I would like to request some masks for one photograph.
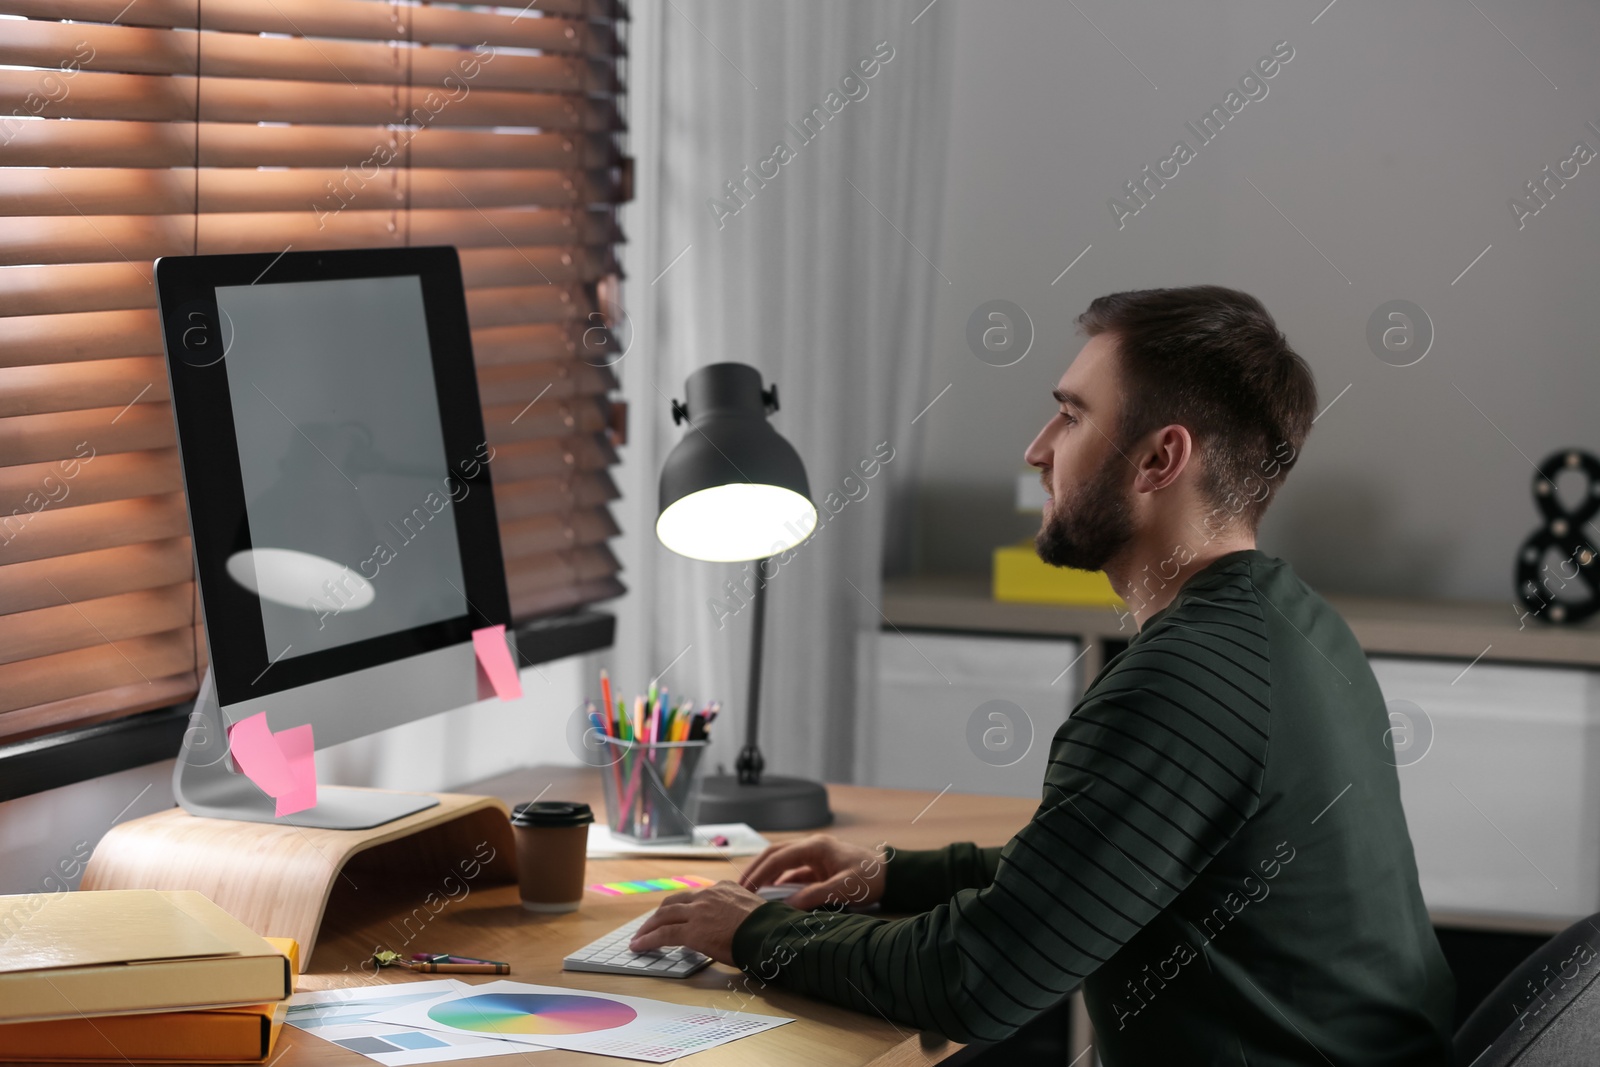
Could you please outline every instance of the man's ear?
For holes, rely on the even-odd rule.
[[[1135,485],[1136,491],[1143,483],[1144,491],[1155,491],[1173,484],[1194,458],[1193,441],[1187,428],[1178,424],[1170,424],[1157,431],[1140,457],[1138,478]]]

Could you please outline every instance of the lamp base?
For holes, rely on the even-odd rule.
[[[708,824],[723,823],[745,823],[758,831],[783,831],[819,828],[832,824],[833,818],[825,787],[820,783],[798,778],[764,774],[758,785],[741,784],[735,775],[708,776],[700,781],[697,822]]]

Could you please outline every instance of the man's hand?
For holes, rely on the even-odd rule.
[[[769,884],[805,883],[805,887],[792,894],[786,901],[792,906],[805,911],[824,906],[866,905],[879,900],[884,893],[886,857],[872,849],[847,843],[827,834],[814,834],[796,841],[769,846],[746,869],[739,884],[751,890]]]
[[[734,933],[749,914],[765,902],[761,897],[733,882],[724,880],[701,890],[676,893],[665,898],[656,911],[643,923],[630,942],[630,949],[639,952],[669,946],[683,946],[704,954],[719,962],[734,966],[732,951]]]

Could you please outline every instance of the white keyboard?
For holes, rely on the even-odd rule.
[[[563,962],[563,970],[602,973],[642,975],[673,978],[684,978],[696,973],[711,962],[710,957],[682,946],[644,952],[634,952],[627,947],[633,935],[653,912],[646,912],[566,957]],[[783,900],[801,887],[795,884],[762,887],[756,892],[766,900]]]
[[[603,973],[645,975],[674,978],[684,978],[699,971],[711,962],[710,957],[682,947],[676,947],[635,953],[627,946],[635,932],[653,912],[647,912],[567,956],[563,964],[564,970]]]

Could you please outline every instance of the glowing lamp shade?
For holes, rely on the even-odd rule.
[[[758,559],[780,553],[803,541],[815,530],[818,514],[810,500],[805,468],[793,446],[771,427],[766,416],[778,407],[776,387],[763,391],[759,371],[741,363],[716,363],[695,370],[686,381],[687,404],[673,403],[674,422],[690,424],[682,439],[668,457],[661,472],[657,536],[665,546],[685,556],[708,561],[741,561]]]
[[[815,506],[805,497],[781,486],[732,483],[696,491],[675,501],[660,514],[655,531],[665,546],[683,555],[706,561],[743,561],[778,554],[803,541],[815,528],[817,517]]]

